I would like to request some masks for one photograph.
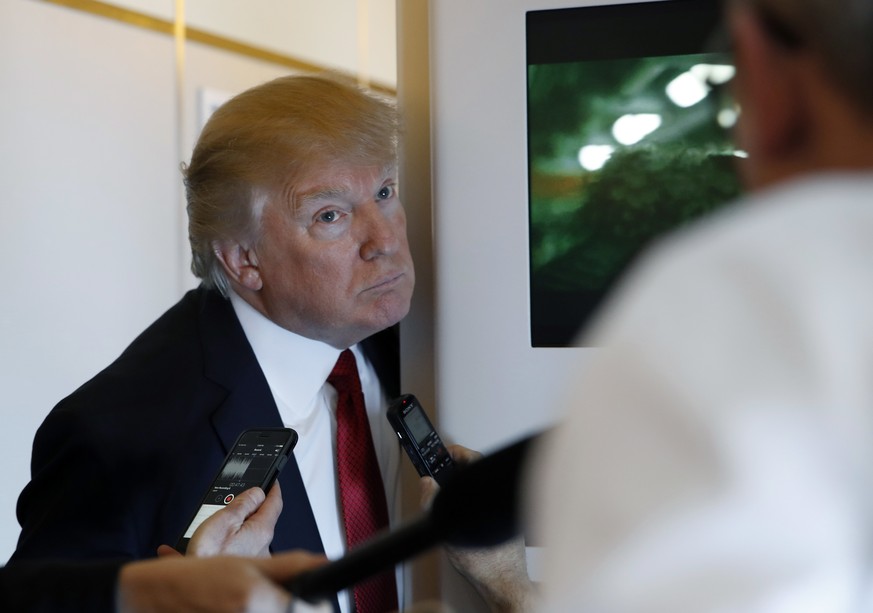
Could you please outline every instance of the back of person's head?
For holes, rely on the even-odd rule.
[[[241,93],[217,109],[203,129],[188,165],[184,168],[193,272],[206,286],[218,288],[226,296],[228,284],[222,267],[215,254],[216,243],[226,240],[255,244],[260,233],[260,212],[270,199],[288,199],[296,180],[315,168],[333,163],[372,166],[388,166],[396,161],[398,121],[394,105],[333,77],[289,76],[270,81]]]
[[[733,4],[748,5],[754,8],[774,36],[789,45],[805,48],[815,53],[823,64],[823,68],[832,80],[832,84],[861,110],[873,118],[873,42],[873,0],[732,0]]]

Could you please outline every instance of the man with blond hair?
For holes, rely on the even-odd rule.
[[[150,557],[162,544],[175,543],[237,435],[247,428],[290,426],[300,437],[291,460],[279,477],[284,506],[272,535],[272,551],[301,549],[339,557],[352,543],[352,528],[363,524],[369,535],[397,519],[399,444],[384,415],[389,400],[399,394],[399,365],[396,324],[407,314],[414,285],[414,270],[407,240],[405,211],[398,195],[397,158],[398,117],[393,104],[334,78],[292,75],[244,91],[217,110],[207,123],[185,170],[193,273],[203,281],[136,339],[115,362],[57,405],[39,429],[34,444],[31,481],[17,503],[22,532],[12,562],[37,557]],[[393,573],[385,573],[366,595],[357,587],[339,594],[338,610],[364,613],[392,610],[405,600]],[[347,504],[342,472],[346,454],[359,452],[371,468],[368,485],[351,484],[362,496]],[[345,392],[341,381],[359,381],[358,391]]]

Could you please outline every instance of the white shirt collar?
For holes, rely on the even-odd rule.
[[[283,406],[290,412],[288,416],[294,423],[308,419],[308,413],[315,405],[314,400],[329,375],[341,351],[323,342],[301,336],[279,326],[267,318],[235,293],[230,291],[231,303],[278,405]]]

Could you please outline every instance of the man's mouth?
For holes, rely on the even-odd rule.
[[[364,290],[365,291],[388,289],[397,284],[405,275],[404,271],[399,273],[393,273],[383,276],[372,285]]]

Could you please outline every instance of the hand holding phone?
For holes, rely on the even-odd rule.
[[[454,463],[439,435],[434,428],[416,397],[410,393],[399,397],[388,409],[387,417],[399,439],[402,446],[412,461],[420,476],[432,476],[441,486],[449,479],[454,469]]]
[[[257,557],[269,557],[277,523],[283,507],[281,488],[277,479],[266,494],[258,487],[247,489],[235,497],[233,501],[203,521],[193,534],[187,546],[186,555],[199,557],[230,556]]]
[[[252,487],[260,487],[265,493],[269,491],[279,473],[285,465],[297,442],[297,433],[291,428],[269,428],[244,431],[234,444],[201,502],[184,533],[177,542],[176,549],[184,553],[193,534],[202,522],[229,503],[239,494]]]

